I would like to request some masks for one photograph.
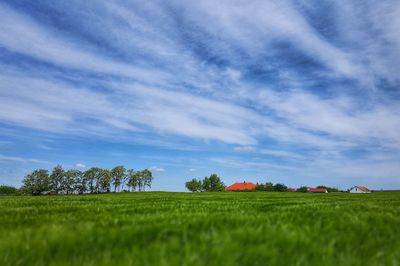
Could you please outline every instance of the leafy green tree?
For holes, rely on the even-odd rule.
[[[264,186],[265,187],[265,191],[270,192],[274,191],[274,187],[273,183],[269,182],[266,182]]]
[[[112,174],[110,170],[106,169],[99,169],[99,183],[100,191],[103,192],[110,192],[111,186]]]
[[[145,186],[146,182],[145,178],[144,169],[143,171],[139,171],[136,173],[138,180],[138,188],[139,192],[140,192],[145,190]]]
[[[142,171],[138,171],[136,172],[137,182],[138,182],[137,185],[138,191],[141,192],[143,190],[144,182],[142,175]]]
[[[191,191],[195,192],[196,191],[201,191],[212,192],[223,191],[225,190],[225,186],[218,175],[214,174],[213,174],[208,177],[207,176],[201,181],[196,179],[192,179],[192,180],[185,183],[186,188]]]
[[[119,191],[124,191],[124,186],[127,185],[128,181],[129,181],[129,177],[127,171],[125,171],[125,173],[121,180],[121,190]]]
[[[209,176],[210,184],[210,191],[216,192],[220,191],[224,191],[226,186],[224,184],[221,180],[219,176],[217,174],[213,174]]]
[[[84,177],[87,183],[88,188],[90,193],[93,193],[98,192],[100,186],[99,182],[100,172],[101,169],[96,167],[92,167],[84,172]]]
[[[273,183],[269,182],[264,183],[266,184],[258,183],[257,182],[256,186],[255,190],[262,191],[266,191],[268,192],[275,191]]]
[[[127,172],[127,184],[129,191],[135,191],[139,184],[139,174],[133,169],[128,169]]]
[[[274,191],[279,192],[286,192],[287,190],[287,186],[286,186],[283,184],[278,183],[273,186],[274,187]]]
[[[327,189],[328,192],[336,192],[340,191],[336,188],[325,186],[321,185],[316,187],[319,188]]]
[[[40,169],[39,170],[35,170],[31,173],[25,176],[23,181],[23,185],[21,189],[21,191],[25,194],[35,195],[39,195],[45,192],[49,192],[50,190],[50,179],[48,170]]]
[[[114,186],[114,192],[116,192],[118,187],[119,190],[121,184],[123,180],[126,175],[126,170],[124,166],[120,165],[121,166],[117,166],[111,170],[112,178],[112,183]]]
[[[80,174],[80,171],[72,169],[65,172],[64,179],[62,180],[61,187],[62,191],[67,194],[72,194],[75,190],[77,179],[77,178]]]
[[[58,194],[62,193],[63,188],[62,188],[64,177],[65,179],[65,172],[61,165],[56,165],[58,166],[54,167],[50,176],[50,191],[53,193]]]
[[[211,191],[211,183],[210,179],[207,176],[203,179],[202,184],[202,191],[208,192]]]
[[[94,168],[95,172],[94,170],[95,189],[96,194],[97,193],[101,192],[101,182],[103,175],[103,169],[96,167]]]
[[[141,174],[141,176],[143,180],[143,185],[144,191],[146,187],[151,188],[151,184],[153,179],[153,176],[151,171],[147,169],[144,169]]]
[[[0,188],[0,195],[15,195],[19,193],[19,190],[16,188],[12,186],[1,185]]]
[[[265,191],[266,190],[265,185],[261,183],[257,183],[256,186],[255,190],[258,191]]]
[[[297,189],[297,192],[307,193],[308,191],[308,187],[306,186],[301,186],[301,187]]]
[[[73,170],[74,172],[74,191],[79,194],[82,194],[86,192],[87,190],[87,180],[84,175],[84,172],[77,170]]]
[[[202,183],[201,181],[194,178],[192,180],[185,183],[186,188],[190,191],[193,192],[201,192],[202,190]]]

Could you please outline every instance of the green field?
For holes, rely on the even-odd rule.
[[[28,196],[0,197],[0,265],[400,265],[400,193],[375,193],[359,195],[344,193],[323,194],[258,192],[248,193],[180,193],[146,192],[96,195],[48,196],[32,197]]]

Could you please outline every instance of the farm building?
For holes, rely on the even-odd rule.
[[[255,190],[256,186],[256,184],[249,182],[241,182],[243,183],[238,182],[226,187],[225,191],[242,191],[251,190]]]
[[[349,192],[352,193],[368,193],[372,192],[366,187],[362,186],[353,186],[355,187],[351,188]]]
[[[328,193],[328,190],[324,188],[308,188],[308,190],[307,188],[308,192],[315,193]]]

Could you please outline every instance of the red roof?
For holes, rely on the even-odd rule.
[[[308,188],[308,191],[314,193],[328,193],[327,189],[323,188]]]
[[[226,191],[249,190],[255,190],[256,186],[256,184],[247,182],[238,183],[240,182],[236,183],[235,183],[229,186],[225,189]]]

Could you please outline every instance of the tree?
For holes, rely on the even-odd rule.
[[[317,186],[317,188],[321,188],[325,189],[329,192],[338,192],[339,190],[337,188],[329,187],[321,185],[319,186]]]
[[[99,169],[99,187],[101,192],[110,192],[110,189],[112,177],[111,171],[107,169]]]
[[[206,191],[207,192],[211,191],[211,184],[210,180],[207,176],[203,179],[202,184],[202,191]]]
[[[185,183],[186,188],[190,191],[193,192],[201,192],[202,190],[202,183],[201,181],[194,178],[192,180]]]
[[[16,188],[12,186],[1,185],[0,188],[0,195],[15,195],[19,193],[19,190]]]
[[[308,191],[308,187],[306,186],[301,186],[301,187],[297,189],[297,192],[307,193]]]
[[[39,195],[45,192],[49,192],[50,188],[50,180],[48,170],[40,169],[39,170],[35,170],[31,173],[25,176],[23,181],[23,185],[21,189],[22,192],[26,194],[35,195]]]
[[[257,191],[265,191],[266,189],[265,190],[265,185],[261,183],[257,183],[255,189]]]
[[[225,187],[224,183],[220,180],[220,178],[217,174],[213,174],[209,176],[210,184],[210,191],[214,191],[215,192],[220,191],[224,191]]]
[[[121,185],[126,184],[130,190],[135,190],[139,187],[139,192],[151,187],[153,179],[153,175],[151,171],[147,169],[135,172],[133,169],[126,170],[124,166],[117,166],[111,170],[93,167],[83,172],[73,169],[66,171],[58,164],[52,171],[50,176],[48,171],[43,169],[36,170],[24,177],[23,184],[20,191],[26,194],[36,195],[46,193],[64,194],[80,193],[78,194],[88,193],[102,193],[111,191],[111,183],[114,187],[114,191],[121,191]],[[6,190],[5,186],[0,186],[0,194]]]
[[[255,190],[262,191],[266,191],[270,192],[275,190],[274,189],[273,183],[269,182],[264,183],[266,184],[259,183],[261,184],[257,183],[256,186]]]
[[[128,169],[127,172],[127,185],[130,191],[136,190],[139,184],[139,174],[133,169]]]
[[[143,185],[144,191],[146,186],[149,188],[151,188],[151,184],[153,179],[153,176],[151,171],[147,169],[146,169],[142,171],[141,176],[143,180]]]
[[[200,191],[212,192],[223,191],[225,190],[225,186],[218,175],[214,174],[213,174],[208,177],[207,176],[201,181],[196,179],[192,179],[192,180],[185,183],[186,188],[191,191],[193,192]]]
[[[124,190],[124,186],[128,184],[126,183],[130,180],[129,179],[128,175],[127,170],[122,178],[121,183],[121,191],[122,191]]]
[[[58,166],[54,167],[52,172],[50,176],[50,191],[56,194],[58,194],[62,192],[62,186],[63,180],[65,177],[65,172],[61,165],[56,165]]]
[[[283,184],[278,183],[273,186],[274,190],[274,191],[279,192],[286,192],[287,190],[287,186],[286,186]]]
[[[61,184],[62,191],[67,194],[70,194],[74,192],[76,187],[77,178],[81,173],[81,172],[77,170],[72,169],[65,172],[65,176]]]
[[[74,191],[76,191],[76,193],[81,194],[85,193],[87,190],[87,180],[84,175],[84,173],[78,170],[73,170],[74,172]]]
[[[84,172],[84,177],[86,180],[89,190],[90,193],[94,193],[99,191],[100,185],[99,181],[101,174],[101,169],[96,167],[93,167]]]
[[[126,174],[126,170],[124,166],[120,165],[122,166],[117,166],[111,170],[112,180],[112,182],[114,186],[114,192],[118,191],[117,190],[117,188],[119,188]]]
[[[264,186],[265,187],[265,191],[270,192],[274,191],[274,187],[272,182],[266,182]]]

